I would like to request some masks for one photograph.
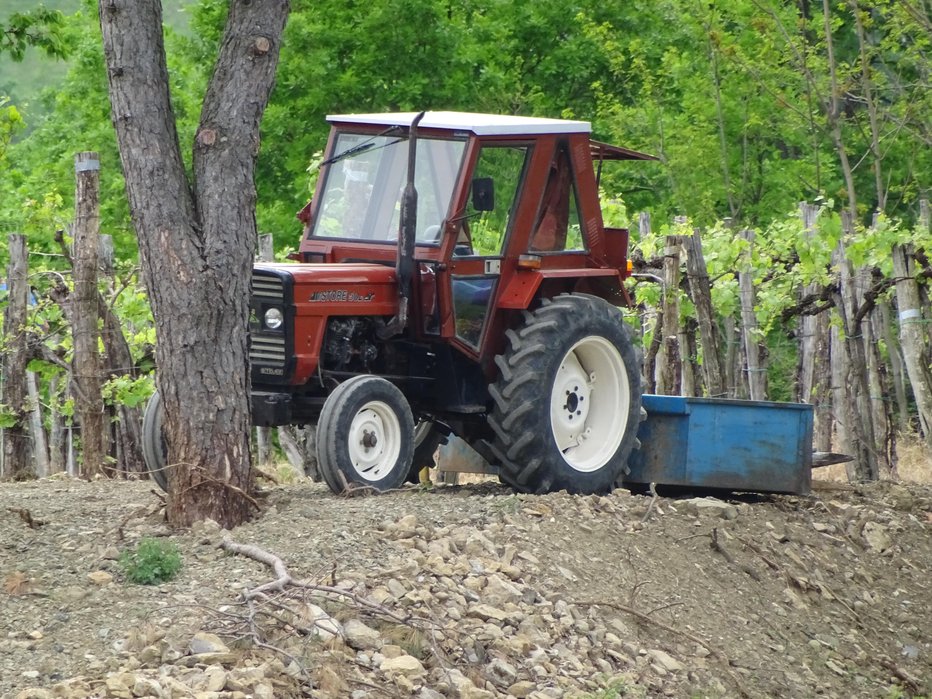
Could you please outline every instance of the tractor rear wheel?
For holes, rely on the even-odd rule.
[[[403,484],[411,468],[414,447],[413,442],[414,422],[410,408],[404,396],[398,388],[383,378],[369,375],[355,376],[339,385],[327,399],[320,414],[317,432],[317,456],[320,473],[332,491],[342,493],[346,485],[357,484],[368,486],[381,491],[395,488]]]
[[[162,433],[163,416],[164,412],[159,392],[155,391],[147,402],[142,425],[142,448],[144,460],[149,474],[159,488],[166,492],[168,489],[166,469],[166,447]]]
[[[582,295],[560,295],[526,316],[523,326],[507,332],[509,348],[495,359],[501,375],[490,391],[495,403],[488,422],[496,435],[490,446],[501,465],[500,479],[522,492],[542,493],[564,489],[573,493],[598,493],[610,491],[620,477],[627,473],[627,459],[637,442],[637,431],[641,416],[640,358],[619,310],[600,298]]]

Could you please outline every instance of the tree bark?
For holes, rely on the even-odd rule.
[[[232,0],[218,58],[204,98],[194,146],[193,183],[188,181],[172,113],[162,31],[161,6],[159,0],[100,0],[99,6],[112,109],[133,220],[140,246],[140,255],[156,323],[158,383],[165,410],[165,431],[169,462],[167,518],[171,524],[181,526],[210,517],[229,529],[251,515],[253,482],[249,446],[250,419],[247,335],[251,271],[256,243],[254,167],[259,145],[259,124],[273,84],[281,36],[289,8],[288,0]]]
[[[708,395],[712,397],[723,397],[725,393],[725,371],[723,367],[720,335],[712,305],[711,286],[703,253],[698,227],[691,236],[685,238],[685,244],[687,257],[686,264],[690,290],[697,317],[702,348],[702,369]]]
[[[82,152],[75,155],[76,189],[75,193],[74,244],[74,284],[72,329],[74,345],[73,376],[78,386],[76,411],[81,428],[82,450],[81,475],[90,478],[104,471],[107,452],[107,437],[104,418],[105,414],[101,388],[98,319],[99,313],[97,279],[99,240],[99,161],[97,152]]]
[[[8,347],[3,358],[2,389],[2,401],[15,423],[3,429],[3,478],[15,480],[25,480],[35,477],[31,455],[27,409],[26,367],[28,362],[26,330],[28,294],[27,252],[25,236],[11,233],[8,238],[10,260],[7,274],[8,302],[4,312],[3,335],[7,339]]]

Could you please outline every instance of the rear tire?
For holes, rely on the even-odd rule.
[[[166,492],[168,491],[167,475],[165,469],[167,460],[166,453],[166,447],[162,433],[163,416],[164,412],[159,392],[155,391],[147,402],[142,425],[142,448],[144,460],[149,474],[159,488]]]
[[[572,493],[607,493],[628,470],[626,460],[637,443],[636,435],[641,416],[640,358],[619,310],[601,299],[582,295],[560,295],[526,316],[523,326],[507,332],[509,348],[495,359],[501,375],[489,391],[495,403],[488,422],[496,435],[489,446],[501,465],[501,480],[522,492],[541,493],[566,489]]]
[[[317,451],[318,467],[323,478],[333,492],[342,493],[347,485],[355,484],[368,486],[380,491],[396,488],[403,484],[411,469],[414,447],[414,422],[410,408],[404,396],[398,388],[383,378],[369,375],[355,376],[339,385],[324,403],[318,423],[317,438]]]

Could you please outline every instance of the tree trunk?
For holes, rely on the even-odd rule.
[[[251,271],[256,244],[254,167],[259,143],[259,125],[275,76],[280,40],[289,8],[287,0],[232,0],[219,53],[204,99],[194,146],[194,183],[188,183],[171,107],[162,32],[161,6],[159,0],[100,0],[99,6],[112,109],[129,201],[157,330],[158,385],[165,411],[164,431],[168,449],[168,485],[167,517],[171,524],[182,526],[210,517],[228,529],[247,519],[254,504],[249,442],[250,420],[247,338]]]
[[[702,369],[708,396],[713,397],[723,397],[725,393],[725,371],[722,364],[721,342],[715,315],[712,307],[711,286],[703,253],[698,227],[691,236],[685,238],[685,244],[687,257],[686,266],[692,300],[695,305],[702,348]]]
[[[3,334],[8,344],[3,363],[2,386],[3,390],[2,401],[14,422],[3,430],[3,478],[15,480],[24,480],[35,477],[31,455],[27,410],[26,368],[28,361],[28,351],[26,337],[27,306],[28,300],[28,271],[27,252],[25,236],[11,233],[8,238],[10,260],[7,274],[8,302],[4,313]]]
[[[83,152],[75,156],[76,179],[74,232],[74,284],[72,329],[74,344],[73,375],[78,386],[76,412],[81,427],[82,447],[82,476],[89,478],[103,472],[107,454],[104,405],[101,390],[98,319],[99,314],[97,280],[99,240],[99,161],[97,153]]]
[[[741,308],[742,332],[747,365],[747,372],[749,396],[751,400],[766,400],[766,370],[763,364],[760,348],[760,342],[757,319],[755,310],[756,296],[753,286],[753,275],[750,262],[754,236],[753,230],[743,229],[740,236],[747,241],[748,247],[739,274],[739,292]]]
[[[678,338],[679,330],[679,289],[680,275],[681,235],[667,235],[663,262],[664,274],[663,319],[661,349],[657,370],[656,392],[662,395],[679,395],[681,390],[681,362]]]

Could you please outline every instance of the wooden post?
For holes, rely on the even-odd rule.
[[[97,274],[99,246],[99,162],[97,153],[81,152],[75,156],[76,183],[74,233],[74,317],[72,330],[74,338],[74,377],[78,386],[76,406],[81,426],[82,452],[82,475],[87,478],[102,473],[107,452],[100,370],[98,319],[99,313],[98,303]]]
[[[797,400],[812,404],[814,413],[813,444],[816,451],[831,452],[832,418],[830,388],[829,342],[830,338],[827,312],[803,315],[800,320],[800,345],[797,378]],[[811,242],[816,236],[816,226],[819,210],[818,206],[803,202],[800,205],[804,239]],[[822,293],[822,286],[816,282],[801,287],[800,293],[801,299]]]
[[[27,415],[27,400],[26,371],[28,356],[25,327],[27,318],[28,290],[27,252],[25,235],[12,234],[8,236],[10,261],[7,275],[8,303],[4,313],[3,334],[9,345],[3,364],[2,379],[2,401],[14,419],[14,424],[3,429],[3,477],[14,480],[24,480],[35,476],[31,455],[32,450]]]
[[[758,324],[755,311],[755,303],[756,297],[753,285],[753,275],[751,267],[751,250],[754,238],[754,231],[745,228],[739,235],[748,242],[748,248],[739,269],[739,294],[741,306],[742,331],[743,343],[746,359],[749,396],[751,400],[766,400],[766,369],[763,364],[758,333]]]
[[[679,328],[679,301],[680,257],[682,249],[682,238],[678,235],[667,235],[663,266],[664,273],[663,318],[660,353],[657,368],[656,393],[663,395],[679,395],[681,387],[681,362],[678,338]]]
[[[930,320],[929,313],[923,314],[910,248],[902,245],[896,245],[893,250],[893,263],[896,286],[900,342],[903,349],[904,363],[915,400],[921,430],[927,445],[932,449],[932,378],[925,358],[926,350],[923,323]]]
[[[695,228],[691,236],[684,238],[687,256],[686,265],[691,295],[696,311],[702,348],[702,369],[709,397],[723,397],[725,393],[725,372],[722,362],[721,340],[712,305],[711,286],[707,269],[703,254],[699,228]]]
[[[839,291],[836,295],[836,308],[844,335],[844,347],[847,364],[845,384],[849,392],[845,405],[845,416],[854,460],[849,463],[849,478],[854,481],[877,480],[879,473],[872,422],[869,416],[869,402],[870,398],[867,361],[861,331],[861,324],[855,322],[858,306],[852,265],[845,255],[844,237],[838,244],[834,261],[840,272]],[[853,232],[854,221],[849,211],[842,211],[843,234],[850,236]]]
[[[29,419],[29,429],[32,443],[36,475],[41,478],[51,475],[48,449],[45,430],[42,418],[42,407],[38,387],[38,380],[35,372],[27,371],[26,376],[26,382],[29,401],[28,405]]]

